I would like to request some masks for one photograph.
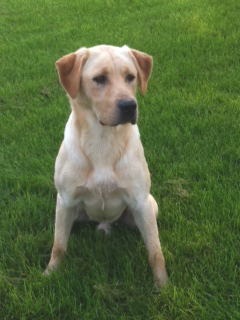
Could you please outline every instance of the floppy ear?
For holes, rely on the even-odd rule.
[[[136,50],[130,49],[130,52],[136,66],[138,75],[138,80],[140,87],[140,88],[142,95],[144,95],[147,89],[147,84],[151,74],[152,68],[152,57],[146,54],[147,53],[140,52]]]
[[[73,100],[74,99],[76,98],[79,90],[81,74],[83,66],[85,62],[88,57],[86,51],[81,53],[78,52],[69,54],[63,57],[56,62],[56,67],[58,71],[59,79],[63,87]]]

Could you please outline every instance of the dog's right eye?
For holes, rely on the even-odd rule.
[[[99,75],[101,76],[94,77],[93,80],[95,82],[98,84],[103,84],[101,85],[106,84],[107,80],[107,76],[105,75]]]

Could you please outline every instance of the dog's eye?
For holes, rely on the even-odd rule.
[[[132,82],[135,78],[135,76],[131,74],[128,74],[126,77],[126,81],[128,82]]]
[[[107,76],[105,75],[101,75],[99,76],[98,76],[94,78],[93,77],[93,81],[97,83],[98,84],[103,84],[101,85],[106,84],[107,80]]]

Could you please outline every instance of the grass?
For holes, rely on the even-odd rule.
[[[49,1],[1,1],[1,25],[0,148],[0,253],[0,319],[165,319],[240,319],[239,234],[240,196],[239,192],[240,142],[239,120],[240,116],[239,1],[202,0],[92,1]],[[42,273],[48,262],[53,240],[54,216],[56,193],[53,182],[54,163],[63,135],[64,127],[69,114],[68,102],[58,80],[54,64],[58,58],[83,46],[89,47],[101,43],[129,46],[150,53],[154,58],[154,67],[147,94],[143,99],[139,94],[140,116],[139,125],[146,156],[152,176],[152,191],[160,206],[159,223],[160,237],[171,282],[159,295],[152,292],[152,276],[148,265],[146,252],[139,233],[116,227],[110,238],[97,234],[94,226],[76,225],[69,240],[68,254],[61,267],[59,272],[48,278],[43,277]]]

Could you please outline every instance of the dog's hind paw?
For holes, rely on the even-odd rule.
[[[107,235],[109,235],[111,232],[111,226],[109,222],[102,222],[98,224],[97,229],[98,231]]]

